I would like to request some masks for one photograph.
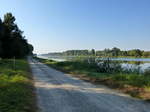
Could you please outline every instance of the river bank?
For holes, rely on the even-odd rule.
[[[36,112],[36,101],[35,103],[36,98],[35,97],[33,84],[32,77],[30,70],[29,65],[26,59],[17,59],[16,58],[15,63],[13,59],[4,59],[0,60],[0,111],[3,112]]]

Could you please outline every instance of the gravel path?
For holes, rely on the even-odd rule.
[[[29,59],[29,61],[32,71],[34,77],[36,90],[38,106],[39,108],[39,112],[150,112],[150,104],[130,97],[128,96],[102,86],[96,86],[94,85],[72,77],[67,74],[61,72],[51,68],[33,59]]]

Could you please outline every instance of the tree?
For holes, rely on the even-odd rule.
[[[88,54],[88,50],[68,50],[64,52],[63,51],[63,55],[74,56],[89,55]]]
[[[30,44],[28,44],[28,53],[29,55],[33,55],[33,51],[34,49],[32,45]]]
[[[0,58],[2,54],[2,20],[0,18]]]
[[[95,56],[96,54],[95,50],[93,48],[91,51],[91,54]]]
[[[21,58],[27,56],[30,52],[30,55],[32,51],[30,50],[33,50],[33,45],[31,49],[31,45],[29,45],[27,41],[23,35],[23,31],[20,30],[18,26],[15,22],[16,19],[15,18],[11,13],[8,13],[4,15],[4,21],[2,22],[3,32],[2,30],[3,35],[1,39],[2,47],[3,52],[2,53],[1,57],[4,58],[13,58],[11,57]]]
[[[146,51],[148,52],[143,52],[142,56],[146,57],[150,57],[150,52]]]
[[[109,49],[104,49],[103,54],[103,56],[112,56],[111,50]]]
[[[135,49],[128,51],[128,55],[131,56],[139,57],[142,56],[142,51],[138,49]]]
[[[111,53],[112,51],[112,56],[119,56],[119,54],[121,50],[119,48],[115,47],[113,49],[112,47]]]
[[[10,13],[8,13],[4,15],[3,27],[4,31],[4,33],[3,31],[4,35],[2,39],[2,43],[3,41],[2,45],[3,53],[2,57],[4,58],[8,58],[13,57],[12,54],[12,44],[13,40],[12,33],[14,32],[16,31],[14,31],[16,26],[14,22],[15,21],[15,17],[11,15],[13,14]]]

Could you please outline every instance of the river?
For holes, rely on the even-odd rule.
[[[110,58],[110,60],[119,61],[121,61],[122,67],[135,68],[139,67],[143,70],[144,70],[150,67],[150,58]],[[55,56],[51,57],[39,56],[38,57],[45,59],[49,59],[57,61],[66,61],[71,60],[77,57],[74,56],[66,57],[64,57],[57,56],[53,57]],[[106,58],[96,58],[99,60],[104,60],[108,58]]]

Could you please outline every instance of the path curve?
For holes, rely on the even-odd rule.
[[[140,100],[135,99],[123,94],[107,88],[103,86],[98,86],[98,87],[90,83],[88,83],[73,77],[69,75],[56,70],[49,67],[31,58],[30,57],[29,61],[35,82],[36,91],[37,97],[37,101],[39,109],[39,112],[150,112],[150,104]]]

